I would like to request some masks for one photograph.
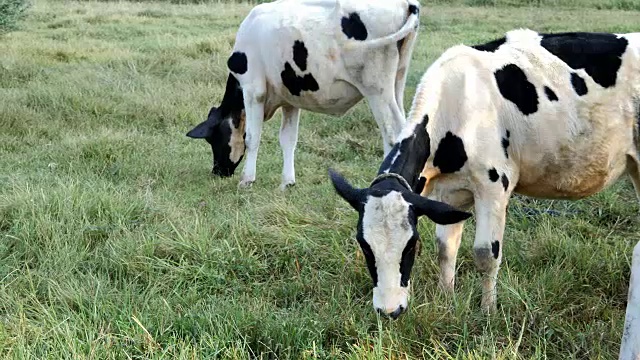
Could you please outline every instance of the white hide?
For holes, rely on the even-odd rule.
[[[485,52],[461,45],[449,49],[427,70],[418,87],[406,127],[399,139],[412,133],[413,123],[419,123],[426,113],[430,118],[427,129],[431,139],[431,155],[433,155],[440,141],[449,130],[462,138],[469,159],[466,167],[456,174],[447,175],[448,183],[456,182],[452,187],[477,192],[484,189],[487,170],[495,166],[499,174],[506,173],[511,183],[517,183],[516,192],[536,197],[574,199],[595,193],[615,181],[625,170],[627,152],[637,157],[633,138],[636,105],[634,101],[640,97],[640,59],[638,52],[637,34],[625,35],[635,50],[629,49],[624,55],[616,86],[606,89],[597,84],[582,70],[576,70],[586,81],[589,91],[587,95],[581,97],[576,94],[567,74],[573,71],[568,65],[540,46],[540,36],[529,30],[516,30],[507,34],[508,41],[495,52]],[[508,64],[515,64],[525,72],[528,80],[536,87],[539,101],[538,110],[530,115],[524,116],[515,105],[500,94],[493,73]],[[506,130],[510,131],[509,159],[505,159],[501,141]],[[545,85],[551,87],[560,101],[549,101],[542,90]],[[425,171],[432,167],[431,161]],[[518,39],[512,45],[511,39]]]
[[[619,357],[619,360],[640,360],[640,242],[638,242],[634,248],[631,267],[631,273],[629,287],[628,300],[624,328]]]
[[[337,116],[344,114],[364,97],[368,102],[381,134],[385,156],[389,152],[405,120],[402,100],[408,67],[417,32],[419,16],[408,12],[410,6],[421,8],[417,0],[279,0],[255,6],[239,27],[233,51],[246,54],[249,69],[243,74],[234,73],[243,90],[246,115],[246,156],[240,186],[250,185],[256,178],[256,165],[262,122],[271,118],[276,110],[283,106]],[[299,112],[284,113],[280,136],[284,159],[282,187],[295,183],[294,156]],[[287,61],[299,76],[312,75],[320,87],[318,91],[302,91],[299,96],[293,95],[283,83],[281,75]],[[367,38],[362,41],[347,38],[342,29],[341,20],[353,13],[358,14],[367,31]],[[308,53],[306,70],[302,71],[294,62],[292,47],[295,41],[302,41]],[[405,43],[399,51],[396,43],[403,38]]]
[[[405,201],[400,193],[394,191],[381,197],[370,196],[365,205],[362,223],[364,240],[369,244],[374,255],[378,280],[377,286],[373,289],[373,305],[375,309],[380,309],[386,314],[390,314],[400,307],[407,309],[410,286],[404,287],[400,286],[401,276],[399,265],[402,257],[402,253],[413,234],[412,228],[408,221],[409,203]]]

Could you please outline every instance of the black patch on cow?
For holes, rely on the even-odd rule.
[[[354,12],[354,13],[349,14],[349,17],[343,17],[341,21],[342,30],[345,35],[349,38],[353,38],[356,40],[366,40],[368,34],[365,26],[361,20],[359,14]]]
[[[416,6],[411,4],[408,8],[408,12],[411,14],[418,14],[419,12],[419,8]]]
[[[502,174],[501,179],[502,184],[505,191],[507,191],[507,190],[509,186],[509,181],[506,175],[507,174]]]
[[[492,246],[492,252],[495,259],[498,259],[499,255],[500,247],[500,242],[498,239],[491,244]]]
[[[411,270],[414,263],[417,243],[419,236],[414,229],[414,233],[411,239],[409,240],[402,253],[400,265],[400,271],[401,277],[400,286],[407,287],[409,282]]]
[[[506,40],[503,36],[503,38],[498,39],[482,44],[472,46],[472,48],[476,49],[477,50],[489,52],[494,52],[502,45],[506,42]]]
[[[378,175],[386,172],[390,172],[398,174],[405,178],[415,192],[417,187],[421,173],[430,155],[430,138],[426,128],[429,118],[425,115],[420,123],[415,126],[414,131],[412,135],[395,144],[391,151],[387,155],[383,161],[378,171]]]
[[[585,80],[577,74],[572,72],[571,77],[571,83],[575,91],[579,96],[583,96],[587,94],[588,93],[588,89]]]
[[[633,101],[634,106],[635,110],[636,122],[636,127],[634,133],[634,138],[637,144],[640,140],[640,98],[634,98]]]
[[[508,129],[506,132],[506,137],[503,137],[501,143],[502,146],[506,157],[508,159],[509,157],[508,152],[508,148],[510,144],[509,137],[510,137],[510,133]]]
[[[442,138],[437,148],[434,156],[433,165],[439,168],[442,173],[452,173],[462,169],[468,158],[461,138],[448,131],[443,139]]]
[[[505,156],[508,160],[509,157],[508,152],[509,143],[510,145],[509,139],[505,138],[502,138],[501,144],[503,148]]]
[[[497,70],[494,75],[496,79],[499,90],[503,97],[515,104],[524,115],[529,115],[535,113],[538,109],[538,96],[534,85],[528,81],[527,76],[521,68],[514,64],[508,64],[501,69]]]
[[[574,69],[584,69],[589,76],[597,83],[601,86],[606,88],[616,85],[617,74],[622,62],[621,58],[625,51],[628,45],[628,40],[624,38],[618,38],[615,34],[598,33],[572,32],[572,33],[542,34],[541,46],[559,58],[569,66]]]
[[[293,59],[295,63],[302,72],[306,71],[307,67],[307,63],[308,51],[305,46],[303,42],[296,40],[293,46]]]
[[[508,152],[508,148],[510,143],[508,138],[502,138],[501,144],[503,148],[505,156],[508,160],[509,157]]]
[[[488,171],[489,177],[489,179],[493,182],[497,182],[500,177],[496,169],[494,168],[493,168]]]
[[[398,52],[401,52],[402,47],[405,39],[403,39],[405,38],[401,39],[397,42],[397,46]]]
[[[292,95],[299,96],[302,91],[315,91],[319,90],[319,86],[317,82],[311,74],[307,74],[302,77],[298,76],[288,61],[285,64],[285,69],[281,73],[281,78],[284,85],[285,85]]]
[[[413,186],[413,191],[416,193],[420,194],[423,190],[426,183],[426,178],[424,177],[419,177],[418,181],[414,187]]]
[[[373,282],[373,286],[376,287],[378,282],[378,278],[375,260],[375,257],[371,248],[364,238],[363,234],[363,230],[362,219],[359,219],[357,227],[357,231],[356,238],[360,246],[362,251],[365,258],[366,264]]]
[[[544,88],[545,93],[547,97],[550,101],[558,101],[558,98],[554,91],[550,88],[546,86]]]
[[[227,81],[224,95],[218,110],[220,111],[220,115],[223,119],[229,116],[229,114],[233,114],[233,124],[235,128],[239,128],[240,124],[241,111],[245,109],[243,97],[243,92],[240,84],[233,74],[229,74]]]
[[[397,160],[396,156],[401,149],[406,149],[410,141],[410,137],[402,140],[400,143],[396,143],[391,150],[384,159],[379,169],[381,173],[387,170],[390,170],[393,164],[392,161]]]
[[[636,122],[638,127],[638,131],[640,131],[640,99],[634,99],[634,102],[636,110]]]
[[[245,53],[241,52],[234,52],[229,58],[227,62],[228,68],[233,72],[239,74],[244,74],[247,70],[248,65],[247,64],[247,58]]]

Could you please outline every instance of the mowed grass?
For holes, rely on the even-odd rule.
[[[429,2],[434,3],[452,5],[486,6],[511,7],[533,6],[552,7],[590,8],[601,9],[636,10],[640,10],[640,0],[432,0]],[[190,1],[197,2],[202,0],[167,0],[174,2],[183,2]]]
[[[627,179],[601,194],[575,203],[514,198],[509,207],[503,265],[499,278],[499,312],[489,317],[479,311],[480,287],[471,252],[474,224],[468,221],[460,254],[455,298],[447,299],[436,287],[438,273],[432,222],[421,220],[422,250],[412,276],[414,288],[409,311],[397,322],[377,318],[371,306],[371,282],[355,239],[356,213],[332,191],[326,168],[337,168],[358,186],[366,186],[374,176],[382,157],[380,136],[365,102],[340,119],[303,112],[297,156],[297,185],[285,193],[279,192],[281,157],[277,137],[280,114],[265,125],[258,163],[258,180],[250,190],[237,190],[238,175],[228,180],[210,177],[211,153],[205,142],[187,139],[184,134],[205,117],[211,105],[220,102],[226,76],[225,64],[239,23],[251,7],[247,5],[213,4],[184,6],[153,3],[50,2],[38,0],[20,30],[0,38],[0,358],[92,359],[306,358],[611,359],[617,357],[626,301],[631,249],[640,238],[636,197]],[[640,30],[638,12],[525,8],[473,8],[423,5],[420,39],[413,57],[406,96],[407,110],[423,70],[449,45],[490,40],[513,28],[526,27],[541,31],[597,31],[628,32]]]

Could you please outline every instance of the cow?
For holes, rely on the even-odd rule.
[[[576,32],[543,34],[527,29],[514,29],[502,38],[475,46],[456,45],[445,51],[424,73],[418,85],[406,123],[393,148],[383,161],[375,178],[366,189],[353,187],[340,173],[330,169],[329,176],[337,193],[358,212],[357,240],[361,247],[373,280],[373,305],[378,312],[396,319],[407,307],[411,271],[418,239],[416,224],[418,216],[426,215],[436,222],[435,234],[438,248],[439,284],[446,293],[453,293],[457,258],[466,211],[473,206],[476,227],[473,249],[474,262],[482,277],[481,310],[491,312],[496,310],[496,281],[502,257],[506,210],[510,196],[515,192],[528,197],[575,200],[598,193],[627,173],[640,197],[640,33],[621,34]],[[633,305],[627,318],[629,346],[639,353],[640,341],[640,298],[640,248],[639,244],[634,252]]]
[[[245,154],[246,159],[239,186],[244,187],[251,185],[256,179],[256,163],[263,122],[271,118],[277,109],[282,108],[282,120],[279,137],[283,155],[282,189],[295,184],[294,153],[297,144],[300,109],[336,116],[342,115],[366,97],[382,137],[384,155],[389,153],[405,121],[403,97],[408,67],[418,31],[420,4],[415,0],[279,0],[255,6],[240,25],[232,52],[227,62],[229,72],[224,95],[220,106],[211,108],[206,121],[199,124],[186,134],[192,138],[204,138],[211,146],[213,154],[213,173],[222,177],[231,176]]]

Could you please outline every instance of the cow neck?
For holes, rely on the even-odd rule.
[[[242,89],[237,79],[230,73],[229,73],[223,98],[219,108],[223,115],[228,115],[228,114],[242,111],[244,109],[244,105]]]
[[[422,123],[417,124],[412,135],[396,143],[384,160],[380,167],[376,178],[372,184],[390,181],[395,181],[406,188],[407,186],[412,190],[418,187],[420,180],[420,175],[430,154],[430,141],[426,129],[426,119]],[[397,174],[390,176],[384,174]],[[406,180],[403,183],[402,179]]]
[[[394,181],[407,190],[412,190],[412,187],[404,177],[398,174],[391,172],[384,172],[375,177],[369,187],[372,188],[377,184],[386,180],[387,182]]]

